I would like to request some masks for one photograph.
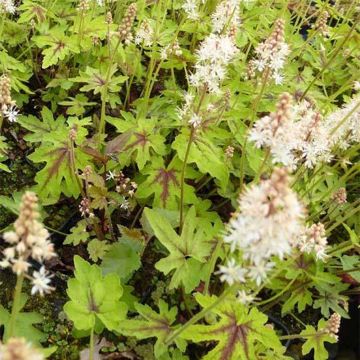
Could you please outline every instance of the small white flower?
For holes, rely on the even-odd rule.
[[[12,244],[16,244],[19,240],[19,238],[17,234],[13,231],[10,231],[3,234],[3,238],[7,243]]]
[[[31,292],[32,295],[38,293],[42,296],[47,293],[51,292],[54,288],[50,286],[49,285],[51,281],[50,278],[51,278],[43,265],[38,273],[38,271],[34,271],[32,275],[33,277],[32,282],[33,286]]]
[[[237,300],[241,303],[245,305],[246,305],[254,301],[255,298],[254,297],[252,294],[248,294],[245,290],[239,290],[237,294]]]
[[[116,171],[113,172],[109,170],[106,175],[106,179],[107,181],[111,180],[115,180],[116,175]]]
[[[183,3],[182,8],[186,13],[187,15],[190,20],[197,20],[199,17],[197,0],[185,0],[184,5]]]
[[[30,266],[30,263],[29,263],[22,258],[20,256],[18,259],[14,259],[13,261],[12,268],[13,272],[15,273],[19,276],[20,274],[25,273],[27,272]]]
[[[360,81],[354,81],[353,85],[353,89],[356,91],[359,91],[360,89]]]
[[[3,113],[4,117],[8,119],[9,122],[16,122],[19,114],[19,111],[14,104],[7,109],[3,111]]]
[[[120,204],[120,208],[124,210],[128,210],[130,205],[129,201],[125,199],[121,205]]]
[[[216,273],[221,274],[220,279],[222,282],[226,282],[230,285],[232,285],[237,282],[245,282],[245,278],[247,271],[248,270],[239,265],[237,265],[235,259],[231,258],[228,262],[226,266],[222,265],[219,266],[219,271]]]
[[[261,262],[251,267],[249,273],[249,278],[251,278],[254,282],[255,280],[256,285],[259,286],[266,280],[268,273],[272,268],[274,265],[274,263],[268,262]]]
[[[6,13],[13,14],[16,12],[16,8],[13,0],[0,0],[0,14],[2,11]]]
[[[194,113],[190,119],[189,119],[188,123],[195,128],[197,128],[201,125],[202,121],[202,119],[199,115]]]

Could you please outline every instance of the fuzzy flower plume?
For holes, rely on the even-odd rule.
[[[186,14],[189,20],[198,20],[199,18],[199,11],[198,13],[199,1],[197,0],[185,0],[182,6],[182,8]]]
[[[325,260],[327,257],[326,253],[327,247],[327,238],[325,234],[325,229],[323,223],[317,223],[306,229],[304,233],[301,237],[298,245],[301,252],[307,253],[311,253],[313,252],[318,260]]]
[[[131,42],[133,39],[132,31],[132,27],[136,17],[137,13],[137,4],[135,3],[131,3],[127,9],[123,19],[121,23],[118,28],[118,35],[121,41],[123,41],[127,44]]]
[[[15,14],[16,8],[13,0],[0,0],[0,14],[3,13]]]
[[[211,15],[213,32],[216,33],[222,33],[227,30],[230,31],[235,28],[239,27],[240,23],[239,12],[239,0],[224,0],[217,5],[215,12]]]
[[[273,32],[268,39],[258,45],[255,50],[256,58],[251,61],[249,66],[253,69],[257,69],[260,73],[267,69],[270,73],[271,78],[273,78],[276,84],[281,84],[283,80],[283,75],[282,77],[281,71],[284,66],[286,58],[289,53],[289,48],[284,39],[284,31],[285,23],[283,19],[278,19],[275,23]]]
[[[276,255],[281,258],[290,253],[297,244],[298,239],[304,230],[304,223],[305,209],[289,185],[289,181],[286,169],[276,168],[270,178],[257,185],[252,186],[242,193],[239,199],[239,210],[229,222],[227,232],[223,240],[230,245],[231,252],[241,254],[244,262],[241,270],[233,259],[227,266],[219,268],[223,279],[228,282],[233,274],[233,282],[246,277],[260,285],[266,277],[268,271],[272,268],[271,257]]]
[[[53,289],[48,285],[50,281],[43,264],[39,272],[33,271],[32,278],[29,274],[29,270],[31,266],[29,261],[33,259],[41,264],[45,261],[50,259],[56,256],[53,245],[48,239],[50,234],[38,220],[39,214],[38,209],[38,200],[35,194],[31,192],[27,192],[23,195],[18,218],[14,224],[14,231],[4,233],[3,238],[10,246],[3,250],[4,257],[0,264],[2,268],[10,267],[15,274],[19,275],[24,274],[31,279],[33,286],[32,293],[38,292],[42,295]]]
[[[154,32],[153,29],[150,24],[147,20],[144,20],[138,30],[135,37],[135,44],[139,45],[142,44],[148,47],[152,45],[153,43]]]
[[[320,161],[329,161],[331,158],[329,151],[328,132],[324,129],[322,116],[310,103],[305,100],[297,104],[288,93],[283,93],[278,102],[276,111],[262,118],[256,122],[250,133],[249,139],[254,142],[257,147],[265,147],[269,149],[274,163],[279,163],[293,170],[301,163],[305,163],[305,167],[312,168]]]
[[[31,344],[27,342],[24,338],[10,338],[6,344],[0,344],[0,359],[3,360],[44,360],[45,358],[42,353],[37,350],[38,349],[33,348]]]
[[[356,94],[347,104],[325,117],[323,126],[329,137],[329,147],[332,148],[336,146],[342,149],[346,149],[353,143],[360,143],[360,124],[359,120],[360,116],[360,94]]]
[[[8,119],[9,122],[15,122],[19,113],[19,111],[17,110],[15,101],[12,99],[11,94],[11,81],[8,75],[5,74],[0,77],[0,115],[1,115]]]
[[[325,331],[332,336],[337,340],[338,340],[338,335],[337,335],[340,329],[341,321],[341,316],[337,313],[333,313],[330,317],[327,323],[327,327],[326,327]]]
[[[209,36],[204,39],[196,53],[197,60],[195,66],[195,72],[190,77],[190,84],[195,87],[206,87],[210,93],[220,93],[220,85],[226,77],[226,68],[234,58],[238,52],[238,50],[231,37],[227,35],[210,34]]]

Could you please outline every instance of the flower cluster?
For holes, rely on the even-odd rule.
[[[197,60],[195,66],[195,72],[190,77],[190,84],[195,87],[199,88],[204,87],[211,93],[220,93],[220,85],[226,76],[226,67],[234,58],[239,51],[234,43],[233,38],[228,35],[220,35],[212,33],[204,39],[196,53]]]
[[[81,215],[83,218],[87,218],[94,217],[94,214],[91,208],[91,202],[89,198],[85,197],[80,201],[79,208],[79,210]]]
[[[218,101],[214,102],[215,103],[204,100],[201,108],[199,108],[198,104],[194,103],[195,97],[192,92],[185,92],[184,97],[184,103],[182,107],[177,109],[178,115],[181,120],[186,120],[189,125],[195,129],[197,129],[203,126],[209,126],[214,120],[218,119],[221,114],[224,110],[228,108],[228,95],[227,91]]]
[[[29,343],[23,338],[10,338],[6,344],[0,344],[0,359],[3,360],[41,360],[45,359],[42,353],[36,349]]]
[[[147,20],[144,20],[140,26],[136,34],[134,42],[138,45],[143,44],[143,45],[148,47],[152,45],[153,43],[154,32],[153,29],[150,24]]]
[[[329,319],[327,323],[327,325],[325,331],[331,335],[337,340],[338,340],[338,335],[337,335],[340,329],[341,321],[341,316],[337,313],[333,313]]]
[[[212,28],[214,33],[224,33],[224,31],[228,30],[230,31],[235,28],[235,29],[239,27],[240,23],[239,10],[239,0],[224,0],[217,5],[215,12],[211,15],[212,23]]]
[[[197,0],[185,0],[182,6],[182,8],[185,12],[187,16],[190,20],[198,20],[199,18],[198,5],[199,5]]]
[[[322,223],[317,223],[306,229],[304,233],[300,238],[299,244],[298,244],[300,251],[306,253],[310,253],[314,252],[318,260],[325,260],[327,257],[326,253],[327,247],[327,239],[324,226]]]
[[[177,40],[174,41],[174,42],[164,47],[161,51],[161,59],[163,60],[167,60],[169,56],[176,56],[178,57],[182,55],[182,51],[180,46]]]
[[[360,110],[360,94],[356,94],[347,104],[325,117],[323,125],[324,129],[327,133],[328,137],[328,142],[329,152],[335,145],[341,149],[347,149],[351,143],[356,143],[360,142],[360,128],[359,124]]]
[[[50,259],[56,256],[53,245],[48,239],[50,234],[38,220],[39,215],[36,195],[31,192],[27,192],[23,195],[18,219],[14,222],[14,231],[4,233],[3,238],[10,246],[3,250],[4,258],[0,263],[1,268],[11,267],[14,273],[18,275],[24,274],[32,280],[33,287],[32,294],[38,292],[42,295],[52,290],[49,285],[50,281],[47,273],[42,264],[40,271],[33,271],[32,278],[28,273],[31,266],[30,259],[33,259],[41,264],[45,261]]]
[[[121,41],[123,41],[127,44],[131,42],[133,38],[132,31],[131,33],[132,28],[137,12],[137,7],[136,3],[131,3],[127,9],[123,19],[121,23],[118,28],[118,35]]]
[[[343,187],[341,187],[333,193],[331,197],[333,201],[340,205],[345,204],[347,201],[347,193],[345,188]]]
[[[121,209],[126,210],[129,208],[130,204],[128,198],[132,198],[134,195],[137,189],[137,183],[133,181],[129,180],[131,179],[127,177],[121,171],[117,174],[116,172],[109,171],[106,176],[107,181],[108,180],[114,180],[115,182],[115,188],[116,192],[123,196],[123,201],[121,205],[120,206]]]
[[[16,101],[12,100],[11,93],[11,82],[9,77],[5,74],[0,77],[0,113],[5,117],[11,122],[15,122],[17,118],[19,112],[16,108],[15,102]]]
[[[327,24],[327,22],[329,18],[329,13],[326,11],[322,11],[314,25],[315,30],[319,31],[319,33],[323,36],[329,36],[329,30]]]
[[[0,0],[0,13],[5,13],[14,14],[16,10],[16,8],[13,0]]]
[[[90,4],[89,0],[80,0],[79,4],[78,5],[77,9],[79,12],[83,12],[83,13],[89,10],[90,8]]]
[[[278,19],[275,23],[274,29],[270,37],[263,42],[258,45],[255,50],[256,55],[256,59],[251,60],[249,65],[251,69],[261,72],[265,70],[270,72],[269,74],[271,78],[273,78],[276,84],[281,84],[283,80],[283,77],[280,71],[281,71],[284,66],[286,58],[289,53],[289,48],[284,39],[284,28],[285,24],[283,19]]]
[[[328,143],[328,133],[323,126],[322,116],[308,101],[304,100],[299,103],[295,103],[290,95],[286,93],[281,95],[277,107],[276,111],[262,118],[256,122],[249,135],[249,139],[254,142],[257,147],[269,147],[274,163],[280,163],[291,169],[295,169],[299,163],[304,162],[306,167],[311,168],[319,161],[329,161],[330,157]]]
[[[270,178],[263,181],[258,185],[251,186],[239,198],[239,210],[229,222],[227,232],[224,237],[224,241],[230,245],[231,252],[240,254],[244,261],[242,265],[236,263],[234,259],[229,260],[228,265],[220,268],[222,280],[230,284],[234,282],[244,282],[247,277],[260,285],[273,265],[270,260],[273,255],[282,258],[289,253],[297,244],[298,239],[304,230],[304,222],[305,209],[289,186],[288,175],[284,169],[276,168]]]

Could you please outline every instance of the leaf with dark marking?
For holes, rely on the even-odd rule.
[[[134,336],[139,339],[145,339],[153,337],[157,338],[154,348],[155,357],[158,358],[166,352],[168,347],[165,343],[166,339],[173,333],[177,326],[172,326],[176,319],[177,311],[175,307],[169,309],[166,303],[162,299],[159,302],[159,313],[156,312],[147,305],[135,304],[136,311],[142,316],[140,320],[135,319],[122,321],[119,328],[117,329],[121,334],[129,336]],[[176,345],[183,351],[186,349],[186,342],[179,338],[175,340]]]
[[[163,158],[154,158],[149,166],[144,168],[143,173],[147,178],[144,182],[140,183],[135,196],[139,199],[146,199],[153,196],[152,207],[161,207],[172,210],[177,210],[180,205],[180,183],[182,163],[178,158],[174,158],[166,167]],[[196,204],[198,201],[195,194],[195,189],[191,186],[185,183],[184,186],[184,196],[185,204]],[[196,175],[194,171],[189,166],[185,173],[185,178],[194,178]]]
[[[182,338],[195,342],[214,341],[218,344],[201,359],[206,360],[251,360],[260,359],[259,354],[266,349],[272,350],[276,355],[280,356],[284,353],[285,349],[281,344],[274,330],[271,326],[265,326],[268,320],[267,316],[254,307],[250,309],[239,303],[235,298],[221,303],[213,309],[213,313],[217,315],[219,319],[216,323],[208,325],[192,325],[181,334]],[[206,308],[217,300],[217,296],[205,296],[197,293],[196,299],[201,306]]]

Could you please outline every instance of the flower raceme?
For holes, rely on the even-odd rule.
[[[3,360],[44,360],[45,358],[41,352],[36,349],[29,343],[23,338],[10,338],[6,344],[0,344],[0,359]]]
[[[31,277],[29,274],[30,265],[30,258],[42,264],[46,261],[56,256],[53,245],[48,239],[50,234],[38,220],[39,214],[38,209],[38,200],[35,194],[31,192],[27,192],[23,195],[18,219],[14,222],[14,231],[4,233],[3,238],[10,246],[3,250],[4,258],[0,263],[0,266],[4,268],[11,267],[12,271],[18,275],[25,275],[31,279],[33,285],[32,294],[39,292],[42,295],[52,290],[49,284],[50,282],[48,274],[43,265],[39,271],[34,271]]]
[[[283,77],[281,71],[284,66],[286,58],[289,53],[289,48],[284,39],[285,35],[284,33],[285,23],[283,19],[278,19],[275,23],[273,32],[268,39],[258,45],[255,50],[256,55],[255,59],[251,60],[249,66],[253,69],[257,69],[260,73],[267,69],[270,73],[270,77],[274,80],[276,84],[281,84],[283,81]]]
[[[220,267],[221,279],[231,284],[235,282],[245,282],[246,278],[253,280],[259,286],[267,276],[267,272],[272,268],[271,257],[276,256],[282,258],[290,253],[297,243],[298,238],[304,231],[304,225],[305,209],[295,193],[289,186],[289,179],[285,169],[276,168],[270,178],[257,185],[252,186],[243,192],[239,199],[239,210],[229,222],[227,231],[224,237],[224,242],[230,245],[231,252],[242,256],[243,260],[242,269],[232,258],[227,265]]]
[[[0,14],[2,13],[15,14],[16,10],[16,8],[13,0],[0,0]]]
[[[214,33],[224,33],[224,31],[229,30],[229,32],[232,28],[236,28],[240,26],[239,7],[239,0],[224,0],[217,5],[215,12],[211,15],[212,23],[212,28]]]
[[[329,162],[333,157],[333,153],[337,148],[344,149],[348,148],[351,144],[360,141],[360,128],[358,124],[358,119],[360,112],[360,96],[356,95],[348,104],[325,117],[324,119],[314,105],[307,101],[296,102],[289,94],[283,93],[279,100],[276,111],[258,120],[251,131],[249,137],[250,141],[253,141],[257,147],[265,147],[269,149],[274,163],[279,163],[293,170],[297,168],[299,164],[303,163],[306,167],[312,169],[318,162]]]
[[[227,35],[210,34],[209,36],[204,39],[196,53],[197,60],[194,67],[195,71],[190,77],[190,84],[195,87],[200,88],[205,86],[210,93],[220,94],[220,85],[226,76],[226,68],[234,58],[238,52],[238,50],[231,36]]]

